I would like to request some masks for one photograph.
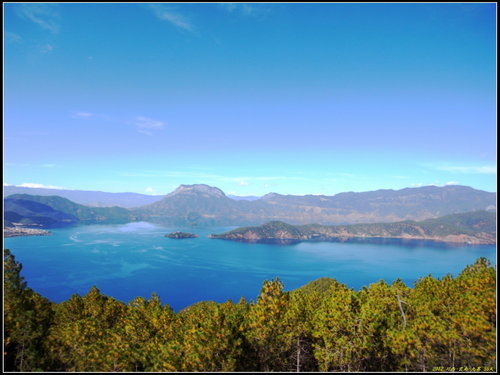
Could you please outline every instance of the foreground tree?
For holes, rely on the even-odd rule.
[[[172,309],[167,305],[162,305],[159,296],[154,293],[149,300],[139,297],[131,301],[126,312],[121,318],[117,328],[113,333],[116,349],[117,361],[119,365],[118,369],[122,371],[174,371],[180,368],[175,338],[175,332],[177,328],[177,319]]]
[[[428,276],[418,280],[412,290],[399,280],[390,285],[381,280],[357,292],[332,279],[320,279],[294,291],[285,292],[279,279],[265,281],[256,302],[248,303],[243,299],[236,303],[199,302],[176,313],[154,293],[150,299],[136,298],[127,305],[104,295],[95,286],[84,296],[75,295],[60,304],[51,303],[27,287],[20,273],[22,268],[9,250],[4,250],[4,369],[10,371],[162,371],[209,371],[434,371],[437,366],[466,370],[494,371],[496,363],[496,271],[486,259],[480,258],[455,278],[449,275],[439,279]]]
[[[389,331],[394,331],[399,332],[407,326],[408,322],[408,304],[407,300],[410,289],[401,280],[396,280],[391,286],[384,281],[380,281],[362,289],[358,294],[360,306],[358,317],[358,329],[360,341],[360,350],[361,370],[366,371],[394,371],[400,368],[398,360],[392,352],[390,342],[386,339]]]
[[[313,319],[313,335],[316,339],[314,353],[320,371],[359,371],[361,367],[360,355],[361,339],[359,333],[359,321],[357,317],[359,310],[359,303],[356,292],[339,283],[330,287],[321,305],[315,312]]]
[[[21,275],[22,265],[16,261],[9,249],[4,249],[4,347],[5,367],[6,371],[39,371],[47,366],[44,350],[44,341],[53,318],[52,304],[46,299],[27,287],[26,283]]]
[[[114,333],[121,316],[125,313],[126,307],[123,303],[117,301],[112,298],[102,295],[96,287],[92,287],[83,298],[77,295],[72,296],[69,300],[56,306],[55,323],[51,329],[48,339],[53,365],[60,371],[116,371],[116,350],[112,347]]]
[[[180,345],[178,355],[183,358],[179,369],[183,371],[223,371],[228,372],[237,370],[238,360],[241,356],[242,335],[240,330],[243,320],[242,311],[238,306],[229,301],[221,304],[213,302],[201,302],[188,307],[179,313],[179,320],[178,341]]]
[[[287,329],[287,325],[284,318],[289,302],[289,294],[283,291],[283,283],[278,279],[270,281],[264,281],[263,286],[256,302],[250,306],[245,325],[245,333],[257,360],[256,367],[261,371],[286,371],[287,356],[286,355],[289,349],[289,341],[286,336]]]

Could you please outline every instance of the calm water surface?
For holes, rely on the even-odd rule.
[[[399,241],[339,243],[329,242],[305,242],[292,245],[252,244],[206,238],[209,233],[221,233],[234,228],[225,227],[195,228],[164,227],[148,223],[141,222],[122,225],[96,225],[52,230],[52,236],[6,238],[4,244],[23,265],[22,273],[31,288],[53,301],[58,302],[68,299],[74,293],[85,294],[94,284],[105,294],[126,302],[138,296],[149,297],[153,291],[158,293],[162,301],[179,310],[193,303],[204,300],[223,302],[230,299],[236,302],[242,295],[249,300],[255,300],[260,290],[263,280],[280,277],[287,290],[297,288],[319,277],[331,277],[355,289],[383,279],[390,283],[399,277],[410,287],[420,277],[431,274],[435,277],[442,277],[448,273],[455,276],[482,255],[496,265],[496,246],[455,246],[427,241]],[[173,231],[185,231],[198,234],[198,238],[180,240],[165,238],[164,235]]]

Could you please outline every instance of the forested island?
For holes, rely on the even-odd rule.
[[[297,226],[278,221],[270,222],[261,226],[240,228],[221,234],[212,234],[209,238],[253,242],[267,242],[290,243],[301,241],[311,241],[346,240],[352,238],[390,238],[409,239],[471,244],[477,245],[482,244],[496,244],[496,212],[478,211],[468,213],[448,215],[437,219],[430,219],[418,222],[408,220],[394,223],[362,224],[327,226],[314,224]]]
[[[166,237],[176,239],[197,238],[198,236],[195,234],[183,232],[173,232],[166,235],[164,236]]]
[[[207,371],[392,371],[496,371],[496,271],[486,258],[480,258],[455,277],[448,275],[439,280],[429,275],[418,280],[412,288],[397,279],[391,285],[381,280],[356,291],[330,278],[318,279],[296,290],[285,291],[283,283],[278,279],[265,281],[255,301],[199,302],[176,313],[155,294],[148,299],[138,297],[126,304],[101,293],[97,287],[92,287],[84,297],[76,294],[62,303],[51,302],[27,286],[20,273],[22,267],[7,248],[4,252],[4,370],[9,371],[79,371],[83,372],[140,371]]]

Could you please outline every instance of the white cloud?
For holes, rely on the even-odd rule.
[[[43,53],[49,53],[53,51],[55,47],[54,46],[50,44],[45,44],[47,45],[44,45],[40,47],[40,51]]]
[[[155,190],[151,187],[146,187],[145,190],[146,193],[154,193]]]
[[[138,127],[150,129],[159,129],[163,128],[164,124],[162,121],[156,120],[149,118],[141,116],[139,116],[135,118],[135,123]]]
[[[17,34],[10,32],[6,31],[4,35],[5,35],[5,41],[8,43],[18,43],[22,41],[22,37]]]
[[[22,183],[24,184],[16,185],[14,186],[23,187],[34,188],[51,189],[55,189],[64,190],[67,188],[56,186],[50,185],[46,185],[35,183]]]
[[[93,119],[97,119],[102,120],[107,122],[120,123],[127,125],[135,125],[138,132],[151,136],[154,130],[159,130],[163,128],[166,124],[165,122],[147,117],[143,116],[138,116],[133,119],[129,120],[120,119],[115,117],[104,114],[97,113],[85,111],[72,112],[71,117],[73,118],[85,120]]]
[[[27,4],[18,4],[16,7],[16,13],[22,18],[27,19],[33,22],[42,28],[51,32],[55,34],[59,32],[59,15],[57,11],[57,4],[46,4],[29,3]]]
[[[233,14],[239,14],[245,16],[251,16],[255,17],[267,14],[271,10],[264,4],[259,4],[237,3],[222,3],[218,5],[227,12]]]
[[[136,116],[134,123],[137,127],[137,130],[141,133],[148,135],[153,135],[152,131],[162,129],[165,125],[165,123],[159,120],[152,119],[147,117],[139,116],[137,118]]]
[[[167,7],[163,5],[157,4],[152,4],[148,6],[153,12],[157,18],[167,21],[179,28],[185,30],[192,32],[194,31],[194,27],[190,21],[183,15],[182,15],[176,11],[174,11],[172,7]]]
[[[460,166],[444,165],[439,166],[435,166],[434,169],[449,172],[455,173],[474,174],[497,174],[497,169],[495,165],[473,166]]]
[[[74,113],[73,113],[72,117],[81,118],[85,118],[96,117],[97,115],[97,114],[89,112],[76,112]]]
[[[418,187],[429,186],[429,184],[425,184],[420,182],[418,183],[416,183],[410,184],[410,187]]]
[[[159,177],[182,178],[186,178],[202,180],[209,182],[219,183],[222,182],[236,183],[242,186],[245,186],[255,182],[274,181],[298,181],[307,180],[307,178],[290,176],[246,176],[232,177],[208,173],[193,172],[187,171],[171,171],[146,170],[139,172],[125,172],[119,173],[119,175],[129,177]]]
[[[445,183],[436,182],[430,183],[414,183],[409,186],[411,187],[419,187],[432,186],[441,187],[453,185],[458,185],[461,183],[454,181],[449,181]]]

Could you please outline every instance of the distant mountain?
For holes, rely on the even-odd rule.
[[[4,187],[4,197],[16,194],[24,194],[46,196],[59,196],[70,200],[76,203],[89,206],[102,207],[108,207],[117,206],[127,208],[142,206],[152,203],[161,199],[165,195],[149,195],[134,193],[112,193],[97,191],[74,190],[52,189],[24,187],[8,185]]]
[[[48,205],[20,197],[12,199],[8,198],[4,200],[4,227],[8,227],[16,225],[29,226],[37,226],[49,228],[52,227],[61,227],[75,224],[80,220],[73,215],[55,209]]]
[[[119,207],[89,207],[75,203],[65,198],[57,196],[36,196],[24,194],[14,194],[4,199],[6,221],[9,217],[9,221],[31,219],[33,215],[53,218],[57,221],[62,221],[59,224],[55,222],[49,225],[61,226],[63,221],[70,224],[81,223],[114,223],[127,222],[134,219],[129,210]],[[52,212],[51,216],[48,214]],[[40,224],[44,225],[41,221]]]
[[[202,184],[196,184],[194,185],[181,185],[174,191],[170,193],[162,199],[149,205],[133,210],[139,217],[145,220],[151,220],[170,223],[180,225],[196,225],[200,224],[207,225],[213,225],[222,222],[230,223],[234,220],[238,221],[241,213],[239,202],[231,199],[226,196],[223,191],[217,188]]]
[[[228,195],[226,196],[234,200],[245,200],[252,201],[262,198],[258,196],[240,196],[232,195]]]
[[[302,211],[303,217],[310,216],[304,221],[315,222],[314,216],[321,217],[321,222],[342,223],[371,222],[409,220],[421,220],[453,213],[468,212],[476,210],[496,210],[496,194],[478,190],[465,186],[453,185],[444,187],[430,186],[415,188],[407,188],[399,190],[380,190],[357,193],[352,192],[342,193],[333,196],[315,195],[296,196],[271,193],[261,199],[276,207],[277,211],[287,211],[292,207],[296,210]]]
[[[144,220],[152,220],[181,225],[253,225],[272,220],[280,220],[295,224],[341,224],[391,222],[407,220],[423,220],[443,216],[449,214],[482,210],[496,210],[496,194],[478,190],[469,187],[456,185],[443,187],[431,186],[398,190],[381,190],[358,193],[341,193],[333,196],[315,195],[296,196],[270,193],[257,200],[235,200],[226,196],[220,189],[206,185],[183,185],[157,202],[135,209],[134,213]]]
[[[363,223],[397,222],[407,220],[419,221],[451,214],[482,210],[496,211],[496,194],[456,185],[440,187],[431,186],[398,190],[381,190],[358,193],[341,193],[333,196],[315,195],[296,196],[270,193],[256,200],[237,200],[229,198],[221,189],[202,184],[182,185],[158,201],[136,208],[128,209],[121,207],[91,207],[79,204],[59,196],[43,196],[20,194],[9,195],[8,199],[24,199],[48,205],[54,209],[76,217],[79,222],[89,223],[102,222],[151,221],[171,225],[203,226],[226,225],[259,225],[269,221],[285,221],[294,225],[315,223],[325,225],[333,225]],[[17,211],[11,211],[14,216]]]
[[[299,226],[294,226],[283,222],[275,221],[267,223],[261,226],[240,228],[221,234],[213,234],[209,238],[254,242],[266,242],[273,241],[289,243],[298,241],[321,240],[343,240],[351,238],[394,238],[428,240],[473,244],[496,244],[496,213],[484,211],[478,211],[469,213],[454,214],[435,219],[430,219],[418,222],[412,221],[406,221],[391,223],[361,224],[334,226],[326,226],[314,224]]]

